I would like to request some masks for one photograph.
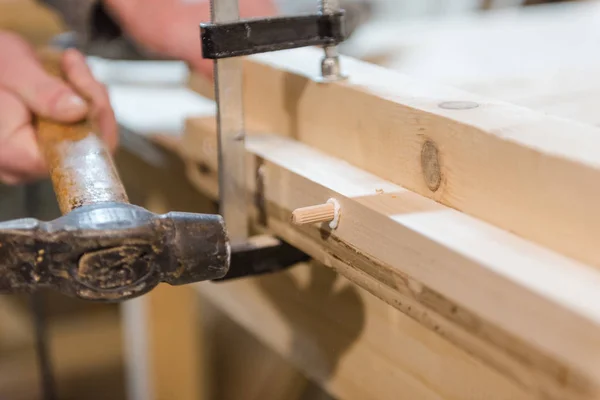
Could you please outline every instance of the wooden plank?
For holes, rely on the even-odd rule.
[[[298,265],[288,272],[258,278],[239,280],[222,284],[207,283],[196,286],[202,295],[259,339],[296,366],[333,396],[340,399],[382,400],[403,398],[410,399],[500,399],[513,400],[530,398],[519,387],[445,340],[329,269],[316,264],[310,265]]]
[[[251,156],[249,171],[255,171],[259,161],[266,180],[264,195],[267,201],[268,228],[275,233],[451,341],[536,394],[557,398],[589,398],[595,396],[600,376],[596,367],[600,355],[600,319],[600,311],[593,306],[599,300],[600,275],[596,269],[572,260],[381,179],[300,143],[279,137],[250,136],[246,145]],[[290,212],[296,208],[324,202],[332,196],[342,203],[342,218],[339,228],[331,234],[321,231],[318,226],[300,228],[289,224]],[[208,141],[215,140],[215,131],[193,132]],[[214,156],[206,165],[214,165]]]
[[[347,81],[326,85],[315,82],[321,55],[317,49],[299,49],[290,51],[253,56],[246,64],[245,86],[247,126],[252,130],[288,136],[406,188],[584,262],[599,266],[600,258],[596,249],[596,239],[600,233],[600,214],[594,211],[600,200],[600,157],[596,149],[600,147],[600,129],[549,116],[505,103],[490,100],[456,90],[416,81],[394,72],[347,58],[343,59],[344,70],[351,77]],[[438,162],[431,163],[423,157],[425,147],[436,148]],[[430,181],[439,175],[439,186]]]

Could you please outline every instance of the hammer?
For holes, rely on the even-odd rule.
[[[146,293],[162,282],[177,285],[222,278],[229,268],[231,250],[222,216],[176,212],[158,215],[138,206],[131,205],[109,152],[89,119],[71,124],[62,124],[41,118],[36,120],[39,144],[46,161],[60,209],[63,216],[51,222],[43,222],[30,218],[0,223],[0,293],[29,292],[41,287],[49,287],[71,296],[94,301],[123,301]],[[60,53],[47,51],[43,55],[43,62],[49,73],[63,77],[60,65]]]

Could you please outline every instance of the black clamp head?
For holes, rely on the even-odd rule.
[[[297,16],[279,17],[241,20],[237,22],[221,24],[204,23],[200,25],[203,57],[207,59],[216,59],[249,55],[261,53],[302,47],[315,46],[334,45],[338,44],[346,39],[344,11],[340,11],[332,14],[313,14]]]

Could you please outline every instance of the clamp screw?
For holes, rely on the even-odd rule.
[[[337,46],[324,46],[324,58],[322,59],[321,66],[322,77],[321,78],[323,82],[332,82],[342,80],[346,78],[341,71],[340,60]],[[332,14],[340,10],[339,0],[319,0],[319,10],[323,15]]]

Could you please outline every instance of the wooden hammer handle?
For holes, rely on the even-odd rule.
[[[45,118],[37,117],[36,122],[39,143],[47,164],[61,212],[65,214],[78,207],[106,202],[128,203],[128,198],[113,161],[112,157],[105,144],[98,134],[92,122],[87,118],[79,122],[68,124],[58,123]],[[61,52],[45,49],[40,54],[45,69],[53,75],[64,79],[61,66]]]

